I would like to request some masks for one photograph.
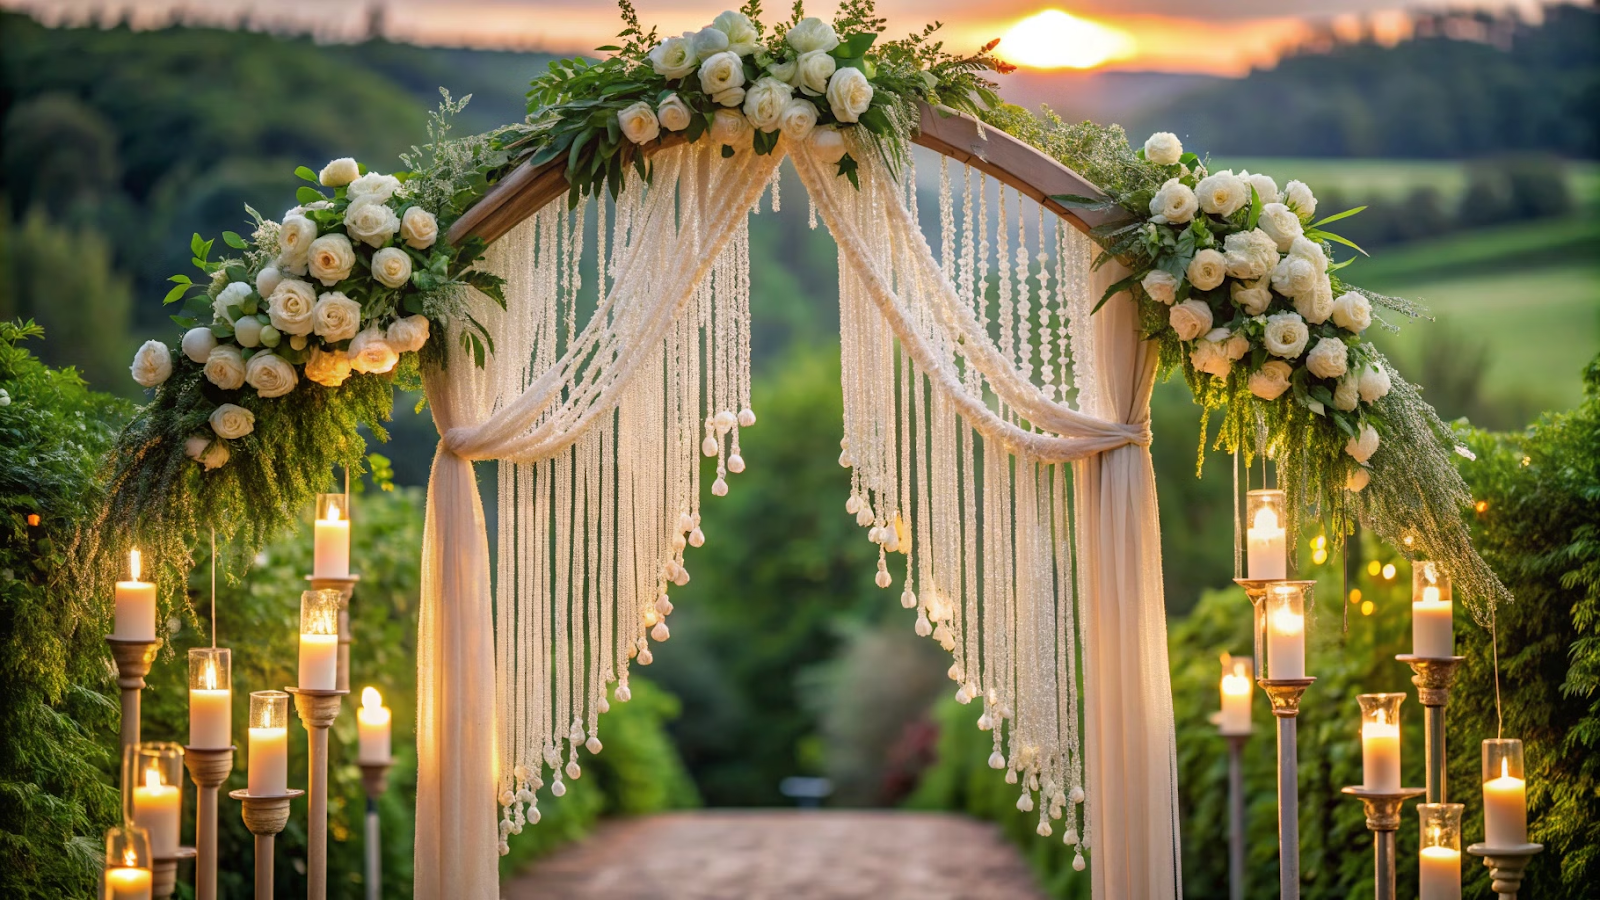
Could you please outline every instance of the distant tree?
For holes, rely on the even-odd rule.
[[[31,97],[12,107],[6,115],[3,130],[3,161],[13,214],[19,217],[35,204],[43,207],[59,219],[65,218],[73,207],[83,203],[91,204],[118,190],[117,136],[113,126],[102,114],[70,94],[54,92]]]

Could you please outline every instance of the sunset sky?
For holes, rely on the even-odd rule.
[[[889,18],[891,36],[919,28],[930,19],[944,21],[947,47],[960,52],[996,37],[1005,38],[1018,23],[1047,10],[1056,11],[1019,29],[1001,45],[1000,54],[1022,64],[1241,74],[1253,65],[1268,63],[1316,23],[1351,29],[1364,19],[1381,35],[1401,36],[1407,10],[1472,6],[1537,11],[1536,0],[1489,0],[1411,3],[1400,0],[1077,0],[1055,3],[1026,0],[879,0],[880,12]],[[610,0],[390,0],[384,3],[385,32],[392,40],[578,52],[606,43],[619,27],[615,5]],[[104,9],[127,11],[141,27],[160,26],[178,14],[191,22],[234,24],[247,13],[255,23],[316,30],[326,40],[348,39],[364,30],[372,3],[345,2],[332,9],[322,0],[19,0],[0,0],[3,7],[32,9],[45,21],[80,22]],[[731,0],[636,0],[643,21],[669,34],[703,26]],[[788,2],[770,2],[769,20],[787,16]],[[807,11],[829,17],[836,4],[816,1]]]

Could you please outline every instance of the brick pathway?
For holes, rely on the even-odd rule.
[[[604,824],[591,838],[552,854],[503,886],[504,900],[988,900],[1044,900],[1026,863],[994,826],[955,815],[885,811],[714,811],[665,814]]]

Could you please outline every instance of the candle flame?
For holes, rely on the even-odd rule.
[[[1387,725],[1386,710],[1379,708],[1376,712],[1374,724],[1381,725]]]
[[[1303,616],[1297,613],[1285,603],[1274,610],[1272,614],[1272,626],[1277,633],[1285,635],[1292,635],[1300,633],[1304,626]]]
[[[1507,757],[1502,757],[1502,777],[1509,778],[1509,762]]]
[[[158,767],[153,763],[145,770],[145,787],[148,789],[154,789],[162,786],[161,774]]]
[[[214,661],[208,658],[202,677],[203,689],[210,690],[215,690],[217,687],[217,674]]]
[[[1437,603],[1441,602],[1441,593],[1439,588],[1431,584],[1424,587],[1422,593],[1422,603]]]
[[[362,696],[362,707],[365,709],[380,709],[382,706],[382,699],[380,693],[375,687],[368,686],[363,689]]]
[[[137,549],[130,550],[130,560],[131,580],[135,582],[139,581],[142,569],[142,557],[141,552]]]
[[[1249,678],[1244,675],[1241,667],[1236,667],[1233,671],[1223,676],[1221,684],[1221,689],[1224,694],[1235,696],[1240,696],[1248,694],[1250,690]]]
[[[1278,530],[1280,526],[1277,514],[1271,506],[1262,506],[1257,511],[1253,519],[1251,529],[1257,531],[1271,531]]]
[[[124,848],[123,855],[124,867],[133,868],[137,867],[137,857],[133,848],[130,846]]]
[[[328,506],[327,515],[324,521],[331,522],[336,522],[341,520],[341,512],[338,505],[335,501],[330,500]]]

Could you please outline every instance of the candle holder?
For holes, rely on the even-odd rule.
[[[1424,803],[1417,806],[1420,827],[1419,856],[1419,900],[1462,900],[1461,866],[1462,804],[1436,804]]]
[[[1246,570],[1250,579],[1281,580],[1287,578],[1287,534],[1286,492],[1280,489],[1249,490],[1246,495],[1247,554]]]
[[[381,861],[380,822],[377,801],[387,791],[387,774],[393,763],[392,758],[384,761],[363,761],[359,763],[367,800],[365,825],[366,847],[366,897],[370,900],[378,900],[381,896]]]
[[[153,884],[153,876],[148,834],[145,830],[131,824],[112,828],[106,832],[106,849],[103,879],[103,900],[151,900]]]
[[[236,747],[230,746],[222,749],[191,747],[186,748],[184,760],[191,778],[198,788],[196,815],[196,847],[198,854],[196,870],[196,894],[199,900],[216,900],[217,854],[217,796],[219,788],[231,774]]]
[[[121,711],[121,725],[120,744],[125,749],[140,742],[141,693],[146,685],[145,678],[148,674],[161,641],[126,640],[115,637],[107,637],[117,669],[117,681],[120,689]]]
[[[1315,678],[1273,679],[1262,678],[1257,681],[1270,700],[1273,714],[1277,718],[1278,795],[1280,863],[1280,900],[1297,900],[1299,892],[1297,716],[1301,699]]]
[[[341,597],[337,613],[338,645],[336,688],[349,691],[350,649],[352,642],[349,613],[349,606],[355,586],[360,579],[360,575],[352,574],[345,577],[325,577],[312,574],[305,576],[313,591],[333,590],[339,592]]]
[[[230,797],[241,802],[243,822],[255,837],[255,898],[270,898],[274,896],[275,838],[286,827],[290,812],[291,801],[306,794],[303,790],[289,789],[280,794],[252,795],[247,788],[230,792]]]
[[[310,762],[308,768],[309,793],[308,816],[308,895],[311,900],[322,900],[326,897],[327,871],[327,796],[328,738],[329,728],[338,715],[346,690],[317,690],[291,687],[286,689],[294,698],[297,712],[308,732]]]
[[[1527,867],[1532,857],[1543,851],[1543,844],[1527,843],[1504,847],[1493,847],[1484,843],[1477,843],[1466,848],[1469,854],[1483,858],[1484,865],[1490,869],[1492,881],[1491,887],[1494,893],[1511,900],[1516,898]]]
[[[1245,841],[1246,829],[1246,811],[1242,767],[1242,757],[1243,749],[1250,736],[1250,731],[1222,734],[1228,745],[1229,866],[1230,900],[1243,900],[1246,892]]]
[[[124,822],[131,822],[147,832],[153,860],[181,858],[176,852],[180,849],[183,775],[185,750],[183,746],[172,742],[142,742],[125,749],[122,778]],[[156,878],[158,885],[162,877],[158,867]]]
[[[1424,788],[1404,788],[1394,791],[1370,790],[1363,786],[1346,786],[1341,792],[1356,797],[1364,806],[1367,827],[1373,833],[1375,865],[1375,900],[1396,900],[1395,854],[1395,834],[1399,828],[1401,807],[1405,801],[1425,794]]]
[[[1460,656],[1433,658],[1403,654],[1395,656],[1397,660],[1408,664],[1414,672],[1412,682],[1416,686],[1419,702],[1424,706],[1427,803],[1444,804],[1447,798],[1447,781],[1445,726],[1445,713],[1458,666],[1466,657]]]
[[[197,851],[195,847],[180,846],[169,856],[155,856],[153,860],[152,873],[152,898],[164,898],[173,896],[176,890],[178,865],[180,861],[197,858]]]

